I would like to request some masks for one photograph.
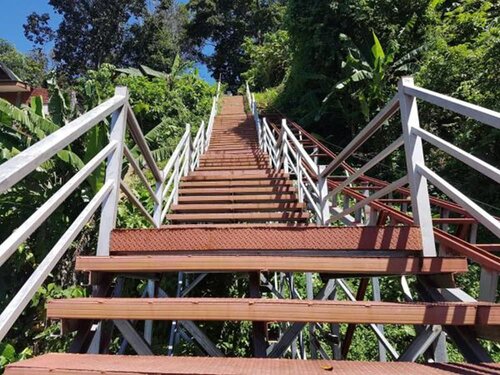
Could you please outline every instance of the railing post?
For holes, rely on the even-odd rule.
[[[282,119],[282,140],[281,147],[282,153],[281,158],[282,156],[282,162],[279,164],[282,164],[285,173],[289,173],[289,169],[287,157],[288,153],[287,134],[285,130],[286,123],[286,119]]]
[[[154,212],[153,217],[155,224],[155,225],[158,229],[161,225],[162,207],[163,199],[164,181],[165,177],[163,175],[162,177],[162,181],[157,181],[155,195],[159,203],[155,202],[154,207]]]
[[[416,165],[425,165],[424,155],[421,138],[412,133],[412,128],[420,128],[417,103],[415,97],[405,94],[404,86],[414,86],[413,77],[403,77],[399,82],[398,87],[402,126],[409,184],[411,195],[413,219],[415,224],[420,226],[424,256],[433,257],[437,255],[436,250],[429,197],[428,192],[427,179],[418,172]]]
[[[191,170],[192,154],[192,141],[190,124],[186,124],[186,131],[188,132],[188,136],[187,138],[185,147],[188,149],[186,149],[185,162],[185,167],[183,172],[183,176],[187,176]]]
[[[327,176],[322,176],[322,172],[325,170],[326,166],[318,166],[318,186],[317,184],[319,194],[318,201],[318,205],[321,211],[321,217],[317,217],[317,223],[321,225],[328,225],[330,220],[330,205],[328,201],[328,193]]]
[[[97,252],[97,256],[105,256],[109,255],[109,248],[111,231],[115,228],[120,190],[124,140],[127,123],[127,105],[125,104],[115,111],[112,116],[109,140],[116,141],[120,144],[109,157],[107,162],[105,182],[113,181],[113,189],[104,201],[102,205]],[[125,87],[117,87],[115,90],[115,96],[123,96],[128,98],[128,89]]]
[[[296,179],[297,177],[297,183],[298,199],[300,203],[303,203],[304,199],[303,200],[302,183],[301,185],[302,179],[302,158],[300,153],[297,149],[296,156],[296,166],[297,174]]]

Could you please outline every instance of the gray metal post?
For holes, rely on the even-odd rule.
[[[381,301],[380,286],[379,277],[373,277],[372,280],[373,296],[373,300],[376,301]],[[387,360],[387,351],[385,347],[381,342],[382,341],[378,340],[379,362],[386,362]],[[384,332],[384,326],[381,324],[377,324],[377,326],[381,334],[385,333]]]

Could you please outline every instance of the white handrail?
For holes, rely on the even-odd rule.
[[[480,106],[457,99],[420,87],[409,85],[403,81],[403,90],[405,94],[416,97],[423,100],[441,107],[474,119],[480,122],[491,126],[500,129],[500,113]]]
[[[25,283],[3,311],[0,317],[0,340],[2,340],[42,284],[46,278],[64,254],[68,248],[102,203],[109,195],[113,188],[114,181],[107,181],[106,183],[92,199],[45,257]]]
[[[54,132],[36,143],[27,149],[0,165],[0,194],[4,192],[30,173],[41,164],[49,159],[67,146],[125,104],[127,100],[126,96],[116,95],[115,96]]]
[[[115,226],[118,207],[119,191],[122,190],[128,198],[141,212],[153,226],[159,227],[172,202],[176,202],[181,177],[187,174],[199,164],[199,159],[205,151],[205,142],[210,136],[203,121],[193,142],[189,125],[163,171],[159,169],[150,150],[146,140],[128,102],[128,90],[119,86],[115,91],[115,96],[71,122],[4,163],[0,167],[0,193],[3,193],[61,150],[112,114],[110,137],[109,143],[101,150],[0,245],[0,266],[5,263],[14,252],[57,208],[76,188],[80,186],[97,167],[107,159],[107,169],[105,183],[46,256],[0,316],[0,340],[5,336],[36,291],[73,241],[98,208],[102,205],[98,251],[98,255],[108,255],[110,235]],[[131,167],[145,186],[155,205],[154,218],[122,179],[123,155],[128,160]],[[125,143],[125,133],[129,130],[156,182],[156,191],[153,190],[140,166]],[[216,114],[220,88],[219,82],[209,121],[212,127]],[[170,170],[175,166],[174,173],[170,177]],[[161,206],[166,198],[166,207]],[[170,196],[165,197],[171,188]]]

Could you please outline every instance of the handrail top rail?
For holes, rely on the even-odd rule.
[[[411,84],[411,81],[404,77],[401,81],[402,83],[404,93],[415,97],[440,107],[451,111],[471,118],[477,121],[491,126],[500,130],[500,112],[495,111],[475,104],[470,103],[427,89]]]
[[[85,133],[119,108],[126,104],[129,95],[116,95],[101,104],[42,139],[7,161],[0,165],[0,193],[4,192],[14,185],[34,170],[41,164],[49,159]]]

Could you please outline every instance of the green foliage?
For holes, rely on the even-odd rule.
[[[12,44],[5,40],[0,38],[0,62],[5,64],[10,69],[22,80],[33,86],[39,86],[43,83],[45,72],[47,65],[47,60],[43,53],[37,51],[33,51],[28,54],[24,54],[16,50],[16,48]]]
[[[186,51],[185,25],[188,19],[188,14],[185,6],[180,5],[171,0],[161,0],[155,9],[145,15],[142,23],[132,25],[131,30],[131,37],[127,39],[124,48],[124,59],[129,65],[143,64],[160,71],[164,71],[169,72],[177,55]]]
[[[251,68],[240,75],[246,81],[256,90],[260,90],[271,87],[277,86],[282,83],[289,68],[291,56],[288,34],[285,30],[279,30],[273,33],[268,33],[264,35],[264,39],[262,44],[255,44],[253,40],[249,37],[245,38],[243,46],[245,53],[245,58]]]
[[[233,1],[213,0],[189,0],[188,9],[193,15],[187,27],[187,35],[196,48],[200,59],[207,63],[215,78],[221,75],[224,82],[228,84],[229,89],[235,92],[242,83],[241,74],[249,69],[249,64],[245,60],[245,53],[242,47],[246,37],[250,39],[253,43],[260,44],[264,41],[264,34],[276,31],[281,23],[284,7],[282,0],[273,0],[264,2],[240,0]],[[213,45],[213,54],[205,55],[202,49],[208,45]]]

